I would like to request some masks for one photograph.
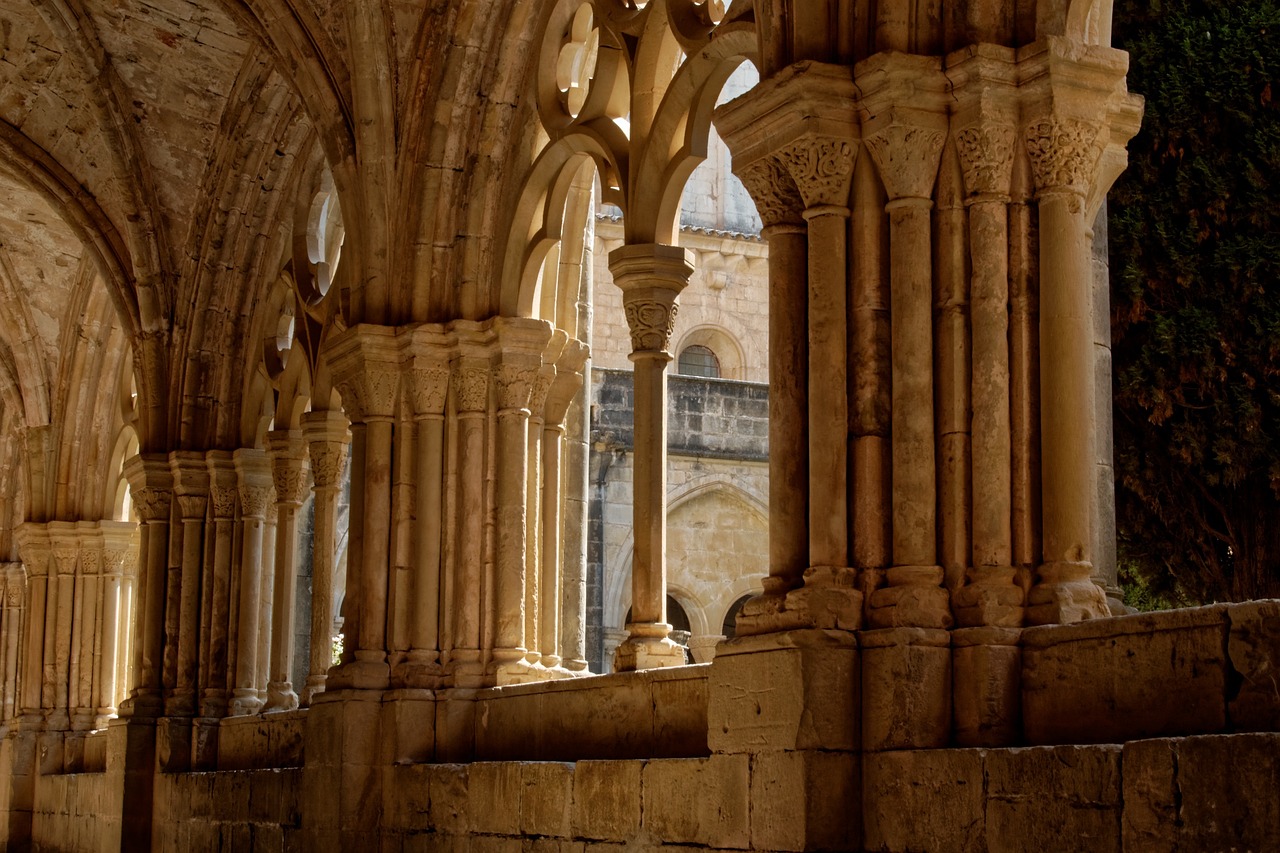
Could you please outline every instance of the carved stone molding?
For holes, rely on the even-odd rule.
[[[669,302],[653,299],[645,300],[639,299],[627,301],[623,306],[630,333],[633,350],[637,352],[666,352],[669,348],[679,307],[674,298]]]
[[[1051,115],[1032,122],[1025,130],[1025,141],[1032,168],[1033,179],[1038,190],[1068,190],[1083,196],[1087,194],[1096,176],[1103,149],[1102,125],[1075,119],[1064,119]]]
[[[849,140],[820,137],[810,137],[791,143],[780,150],[776,156],[792,178],[807,208],[822,205],[847,206],[857,150]]]
[[[903,122],[893,121],[864,137],[867,149],[878,169],[890,199],[915,198],[930,198],[937,174],[942,150],[945,142],[945,133],[940,129]]]
[[[794,180],[785,166],[775,156],[767,156],[748,164],[736,173],[751,196],[765,227],[783,224],[801,224],[804,201]]]
[[[1012,124],[988,123],[982,125],[966,127],[955,134],[956,146],[960,159],[966,191],[970,196],[981,195],[1008,196],[1010,188],[1016,132]]]

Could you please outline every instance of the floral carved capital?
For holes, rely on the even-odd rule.
[[[265,517],[267,507],[272,501],[274,494],[273,486],[255,485],[242,485],[239,489],[240,502],[244,516],[261,519]]]
[[[537,379],[537,372],[535,368],[517,364],[502,364],[497,367],[495,374],[500,409],[507,410],[528,409],[534,385]]]
[[[388,369],[366,368],[344,379],[338,386],[345,408],[353,420],[362,421],[369,418],[389,417],[394,413],[397,393],[399,389],[399,377],[397,372]]]
[[[336,441],[311,441],[309,445],[313,477],[317,489],[338,487],[347,456],[347,443]]]
[[[766,227],[781,224],[799,224],[802,220],[802,213],[805,206],[799,190],[787,169],[776,157],[768,156],[750,163],[739,172],[738,176],[752,198],[763,223]]]
[[[477,367],[466,367],[453,373],[453,380],[457,397],[457,404],[459,412],[483,412],[487,407],[489,375],[487,370]]]
[[[299,505],[305,500],[308,484],[306,472],[300,460],[286,459],[273,459],[272,474],[277,503]]]
[[[865,138],[868,151],[879,171],[890,199],[911,198],[930,198],[935,181],[946,134],[942,130],[908,124],[892,124]]]
[[[954,136],[961,164],[966,191],[970,195],[1008,195],[1011,181],[1015,138],[1014,126],[1001,124],[986,124],[962,129]]]
[[[411,386],[410,390],[415,413],[419,415],[441,415],[444,411],[449,386],[450,372],[447,367],[435,367],[431,368],[414,368],[410,376]]]
[[[213,513],[215,519],[227,519],[233,517],[235,512],[236,492],[235,487],[215,485],[210,489],[213,506]]]
[[[172,497],[172,492],[166,489],[146,488],[134,488],[131,493],[133,504],[137,509],[140,518],[145,522],[169,522]]]
[[[1076,119],[1060,119],[1054,115],[1033,122],[1026,128],[1025,140],[1036,187],[1040,190],[1068,190],[1083,195],[1087,194],[1094,180],[1103,150],[1101,139],[1102,129],[1100,125]]]
[[[624,302],[624,310],[631,336],[633,352],[664,352],[668,350],[678,312],[678,303],[671,301],[634,299]]]
[[[822,205],[847,206],[856,154],[854,146],[847,140],[828,138],[804,139],[787,146],[777,153],[777,157],[792,179],[807,208]]]

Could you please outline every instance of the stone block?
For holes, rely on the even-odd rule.
[[[475,756],[478,761],[494,761],[538,760],[546,757],[541,735],[545,725],[541,710],[542,696],[538,694],[510,693],[502,690],[485,691],[475,702]]]
[[[666,842],[724,848],[744,849],[750,846],[749,810],[750,806],[749,756],[743,755],[714,755],[708,758],[654,760],[646,763],[642,772],[642,829],[653,837]]]
[[[1148,737],[1219,732],[1226,726],[1226,606],[1216,606],[1110,618],[1075,624],[1037,627],[1023,631],[1022,706],[1025,741],[1034,744],[1088,743],[1118,743]]]
[[[595,679],[590,687],[574,685],[572,689],[551,690],[543,695],[541,705],[542,719],[548,723],[542,734],[543,757],[556,760],[597,759],[618,759],[646,757],[653,744],[653,707],[649,679],[641,673],[619,673]]]
[[[385,693],[382,708],[382,724],[383,730],[381,763],[386,764],[427,762],[433,759],[435,754],[435,694],[428,690],[399,690]]]
[[[435,760],[442,762],[470,761],[475,756],[475,736],[476,714],[475,691],[454,689],[446,692],[441,700],[436,703],[435,732]]]
[[[396,830],[409,830],[430,827],[430,765],[400,765],[387,768],[383,791],[384,800],[382,826]]]
[[[952,632],[952,700],[954,741],[961,747],[981,746],[996,747],[1014,745],[1021,735],[1021,650],[1018,645],[1020,631],[1013,629],[982,627],[961,629]]]
[[[858,654],[852,634],[838,631],[811,630],[758,635],[722,643],[710,669],[708,684],[708,746],[714,754],[808,749],[857,750],[859,742],[859,701]]]
[[[1280,734],[1236,734],[1136,741],[1125,744],[1123,755],[1123,849],[1151,853],[1190,853],[1194,851],[1275,850],[1280,822]]]
[[[516,762],[478,762],[471,765],[468,773],[469,828],[471,832],[516,836],[520,834],[521,811],[521,796],[523,785],[521,764]]]
[[[572,836],[609,841],[627,841],[638,835],[641,818],[641,761],[580,761],[575,765],[572,821],[571,826]]]
[[[751,758],[751,848],[759,850],[798,851],[856,849],[861,839],[860,816],[859,757],[853,753],[805,751],[756,753]]]
[[[437,832],[464,835],[469,829],[468,803],[469,782],[469,769],[468,765],[448,764],[428,765],[427,773],[429,790],[430,824]]]
[[[681,668],[679,678],[666,677],[670,672],[657,671],[647,674],[652,677],[650,688],[653,719],[652,747],[649,758],[707,756],[707,723],[708,683],[705,672],[710,666],[699,666],[697,670],[704,670],[699,677],[688,677],[687,673],[692,667]]]
[[[574,787],[574,771],[572,765],[562,763],[539,762],[522,764],[522,790],[520,796],[520,831],[522,835],[565,837],[570,836],[570,829]]]
[[[862,797],[864,832],[864,849],[897,853],[908,851],[947,851],[951,853],[985,853],[987,846],[985,829],[984,754],[982,750],[962,749],[891,751],[866,755],[863,762]]]
[[[862,647],[862,746],[866,752],[944,747],[950,740],[951,716],[951,655],[949,631],[939,629],[910,628],[888,628],[859,632],[859,641]]]
[[[1280,731],[1280,600],[1250,602],[1230,606],[1227,612],[1230,625],[1228,643],[1230,664],[1239,678],[1239,687],[1234,696],[1229,696],[1228,712],[1231,728],[1237,731]]]
[[[994,853],[1035,850],[1039,853],[1076,853],[1085,849],[1091,853],[1121,853],[1120,831],[1121,801],[1121,746],[1059,746],[992,750],[986,753],[987,808],[986,819],[988,850]]]

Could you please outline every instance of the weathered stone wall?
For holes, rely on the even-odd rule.
[[[93,852],[119,850],[121,792],[112,786],[106,772],[42,776],[36,782],[32,823],[32,839],[34,850]]]
[[[264,853],[300,849],[302,813],[301,794],[301,768],[296,769],[164,774],[157,776],[153,830],[153,849],[170,851],[230,851],[247,850]]]

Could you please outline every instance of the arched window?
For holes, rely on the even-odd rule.
[[[709,378],[720,378],[721,374],[720,363],[715,353],[708,347],[696,344],[685,347],[679,355],[677,372],[682,375]]]

